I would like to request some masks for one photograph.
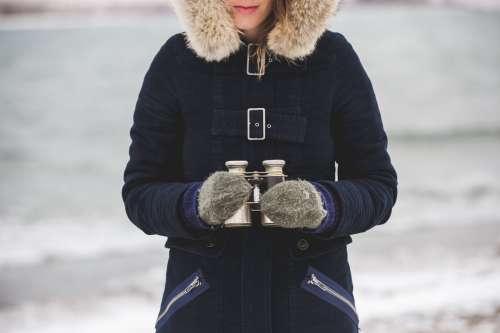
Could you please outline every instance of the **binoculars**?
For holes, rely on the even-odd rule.
[[[282,172],[286,161],[277,159],[279,160],[266,160],[262,161],[265,171],[246,171],[249,162],[242,160],[236,160],[226,161],[225,164],[229,172],[241,174],[252,186],[251,194],[249,200],[231,217],[223,222],[223,227],[248,227],[252,225],[252,211],[260,212],[260,222],[263,227],[280,227],[275,223],[260,210],[260,195],[276,184],[284,181],[287,176]]]

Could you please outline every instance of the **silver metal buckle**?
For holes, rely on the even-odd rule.
[[[266,109],[264,108],[248,108],[247,111],[247,139],[250,140],[264,140],[266,137],[266,126],[265,113]],[[250,112],[252,111],[262,111],[262,137],[250,137],[250,127],[251,123],[250,118]]]
[[[265,68],[263,72],[250,72],[250,46],[253,45],[258,45],[255,43],[248,43],[247,46],[247,54],[246,71],[247,75],[255,75],[253,76],[260,75],[264,75],[265,73]]]

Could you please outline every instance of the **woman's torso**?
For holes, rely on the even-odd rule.
[[[348,262],[346,245],[352,241],[349,235],[326,241],[297,231],[254,228],[217,230],[211,240],[193,240],[169,238],[165,244],[170,250],[165,290],[162,301],[157,332],[253,332],[271,333],[292,332],[357,332],[356,322],[353,318],[352,281]],[[309,180],[335,179],[335,154],[332,129],[332,107],[335,73],[332,66],[335,60],[335,34],[327,29],[320,39],[313,54],[295,66],[274,60],[269,64],[261,81],[255,76],[247,74],[247,44],[243,46],[226,61],[209,63],[199,58],[187,47],[182,34],[172,35],[176,65],[175,82],[180,112],[179,117],[182,136],[182,181],[202,181],[215,170],[226,170],[224,162],[230,160],[248,160],[247,171],[263,171],[262,161],[268,159],[284,159],[286,163],[284,170],[289,179],[298,178]],[[184,287],[195,277],[201,278],[202,284],[183,294]],[[321,277],[327,288],[308,282],[311,272]],[[257,67],[250,62],[250,72]],[[248,140],[252,138],[265,138],[261,140]],[[248,125],[248,111],[251,117]]]

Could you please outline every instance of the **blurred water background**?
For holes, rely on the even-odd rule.
[[[152,332],[161,297],[168,254],[162,237],[145,235],[127,220],[121,199],[122,173],[128,157],[129,134],[133,109],[142,79],[155,53],[168,37],[182,30],[176,18],[168,14],[77,15],[53,14],[0,16],[0,325],[2,332]],[[343,7],[328,27],[343,34],[352,42],[374,84],[389,140],[389,151],[399,175],[399,198],[389,222],[366,233],[354,235],[349,250],[355,293],[363,332],[454,332],[499,333],[500,325],[500,11],[470,10],[461,7],[387,4]]]

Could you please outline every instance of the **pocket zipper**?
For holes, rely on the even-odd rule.
[[[195,288],[196,288],[202,285],[202,283],[199,275],[197,275],[188,286],[174,296],[169,302],[166,306],[162,313],[158,316],[158,318],[156,322],[157,323],[161,320],[175,302],[177,301],[182,297],[186,295]]]
[[[313,273],[311,273],[309,278],[306,282],[309,284],[312,284],[317,286],[324,291],[328,292],[328,293],[337,298],[343,302],[351,308],[357,316],[357,312],[354,304],[349,300],[325,284],[325,283],[318,279],[318,277]]]

